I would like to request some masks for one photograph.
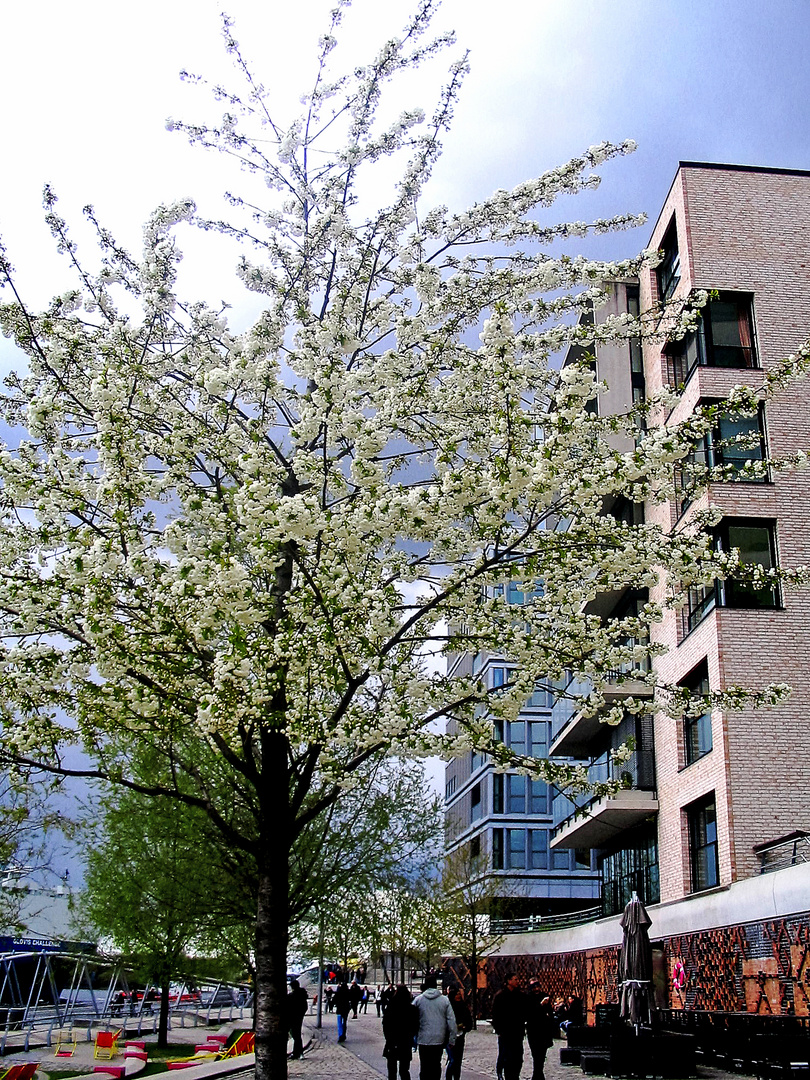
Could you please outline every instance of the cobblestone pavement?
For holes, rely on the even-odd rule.
[[[324,1014],[322,1030],[315,1029],[315,1017],[308,1017],[304,1024],[313,1040],[313,1047],[302,1060],[289,1062],[289,1077],[294,1078],[310,1078],[320,1080],[343,1080],[350,1077],[360,1080],[375,1080],[386,1075],[386,1062],[382,1055],[383,1040],[380,1022],[375,1013],[370,1012],[349,1020],[346,1044],[337,1044],[336,1017],[332,1014]],[[467,1034],[462,1070],[462,1080],[494,1080],[498,1041],[487,1024]],[[548,1052],[545,1069],[545,1080],[584,1080],[580,1068],[559,1065],[559,1048],[565,1044],[559,1039]],[[740,1075],[701,1066],[699,1070],[699,1080],[741,1080]],[[527,1045],[520,1080],[532,1080],[532,1061]],[[411,1069],[411,1080],[417,1080],[419,1073],[418,1055],[415,1054]]]

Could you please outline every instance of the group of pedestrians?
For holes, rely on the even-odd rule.
[[[550,996],[544,993],[539,980],[533,977],[528,980],[528,994],[522,990],[519,976],[513,974],[507,979],[506,986],[494,996],[492,1008],[492,1026],[498,1038],[498,1054],[496,1069],[498,1080],[519,1080],[524,1058],[524,1040],[528,1042],[533,1064],[532,1080],[545,1080],[544,1073],[546,1055],[561,1027],[565,1028],[572,1023],[582,1023],[582,1003],[574,994],[553,1004]]]
[[[406,984],[378,988],[375,998],[385,1040],[383,1054],[387,1062],[388,1080],[410,1080],[410,1068],[415,1048],[419,1057],[419,1080],[441,1080],[443,1053],[447,1055],[445,1080],[460,1080],[466,1033],[473,1028],[473,1019],[461,986],[450,987],[445,996],[438,988],[438,976],[432,973],[425,977],[421,993],[414,998]],[[524,1045],[527,1040],[533,1063],[532,1080],[543,1080],[546,1055],[561,1027],[582,1021],[581,1001],[572,995],[553,1004],[536,977],[529,978],[528,992],[523,990],[519,976],[513,974],[494,998],[492,1004],[492,1025],[499,1041],[496,1068],[498,1080],[519,1080],[524,1058]],[[355,979],[351,984],[341,981],[330,994],[331,1008],[337,1015],[338,1043],[345,1043],[349,1016],[353,1009],[356,1018],[359,1003],[363,1000],[361,988]],[[308,996],[293,978],[288,999],[288,1021],[293,1040],[293,1057],[300,1057],[302,1052],[301,1026],[308,1007]]]
[[[382,1017],[382,1024],[385,1041],[383,1054],[387,1061],[388,1080],[397,1080],[398,1071],[400,1080],[410,1080],[410,1067],[415,1043],[418,1052],[420,1065],[419,1080],[440,1080],[443,1052],[447,1052],[447,1066],[445,1080],[460,1080],[465,1036],[472,1027],[472,1017],[460,987],[451,988],[446,997],[439,991],[437,975],[430,974],[425,978],[422,991],[414,1000],[408,987],[403,984],[399,985],[385,1005]]]

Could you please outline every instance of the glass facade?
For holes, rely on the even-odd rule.
[[[602,882],[602,903],[604,915],[613,915],[622,911],[635,892],[646,905],[660,901],[659,873],[656,831],[654,826],[648,826],[627,835],[624,846],[617,850],[600,853],[599,864]]]

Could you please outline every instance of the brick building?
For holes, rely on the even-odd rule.
[[[687,604],[653,629],[653,640],[667,649],[652,662],[662,681],[680,684],[697,694],[739,685],[757,688],[772,682],[788,682],[794,690],[787,702],[769,710],[715,711],[678,721],[660,712],[610,728],[575,712],[566,697],[540,693],[527,705],[518,736],[532,753],[587,761],[595,779],[612,775],[611,749],[632,735],[636,748],[631,760],[619,766],[629,787],[612,798],[575,807],[566,799],[507,775],[498,777],[486,760],[472,755],[449,763],[446,774],[447,849],[470,845],[508,892],[525,898],[519,913],[549,913],[601,903],[605,916],[620,911],[634,890],[648,903],[677,901],[757,875],[771,844],[790,834],[810,833],[810,589],[755,591],[729,581],[689,592]],[[810,172],[683,162],[653,230],[650,246],[664,250],[664,262],[637,281],[616,281],[608,305],[597,310],[596,320],[624,311],[648,313],[660,302],[703,288],[712,294],[698,332],[678,343],[659,338],[596,349],[597,376],[609,389],[598,400],[599,411],[611,415],[666,385],[685,388],[672,419],[723,396],[737,383],[758,387],[765,371],[796,349],[810,334]],[[739,547],[744,560],[786,567],[810,565],[810,475],[805,471],[772,471],[758,480],[742,479],[734,474],[749,459],[778,457],[810,446],[810,385],[804,380],[791,385],[749,420],[722,418],[676,475],[676,497],[667,504],[630,508],[631,515],[678,530],[710,502],[723,512],[712,541],[724,549]],[[483,655],[452,658],[459,672],[477,669],[493,688],[508,666],[508,657]],[[689,467],[729,465],[729,478],[698,497],[688,496]],[[626,615],[647,597],[627,593],[598,598],[591,609],[605,617]],[[651,694],[653,688],[622,673],[615,695]]]
[[[553,716],[550,755],[576,755],[605,770],[610,746],[633,734],[637,749],[626,769],[632,787],[574,817],[568,800],[557,799],[552,850],[591,847],[602,873],[604,913],[619,911],[634,889],[649,903],[674,901],[756,875],[770,845],[789,834],[810,832],[810,724],[810,590],[758,590],[728,581],[689,591],[687,604],[653,629],[653,640],[667,648],[653,663],[662,681],[679,684],[698,694],[739,685],[758,688],[774,681],[794,687],[789,700],[770,710],[717,711],[679,721],[662,713],[609,730],[560,706]],[[599,319],[612,309],[649,311],[659,302],[703,288],[712,294],[698,331],[682,341],[646,340],[642,349],[597,350],[598,376],[611,386],[598,408],[614,413],[638,395],[669,385],[685,388],[672,419],[724,396],[737,383],[759,388],[764,372],[797,349],[810,333],[810,172],[682,162],[651,236],[651,246],[664,250],[663,263],[636,283],[616,283],[611,307],[596,312]],[[695,512],[711,503],[723,512],[712,541],[721,549],[739,548],[744,561],[783,567],[810,565],[810,477],[805,470],[772,471],[757,481],[734,476],[747,459],[777,458],[810,446],[810,384],[800,380],[766,403],[750,421],[722,417],[676,474],[676,498],[667,504],[644,507],[645,518],[671,530],[687,527]],[[729,465],[729,477],[694,499],[688,493],[689,467]],[[611,597],[605,615],[638,601],[638,596]]]

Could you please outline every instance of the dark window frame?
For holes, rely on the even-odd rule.
[[[767,434],[764,402],[760,404],[754,416],[736,418],[720,414],[715,425],[696,443],[693,450],[675,467],[675,490],[679,516],[692,504],[689,476],[690,467],[712,469],[731,465],[734,474],[722,482],[767,483],[771,480],[769,474],[758,477],[738,475],[748,461],[764,461],[767,457]],[[758,444],[750,447],[735,446],[732,441],[737,434],[745,434],[750,440],[758,435]],[[748,431],[729,431],[730,424],[744,427],[747,423]],[[706,406],[713,405],[714,401],[706,400],[699,403]]]
[[[656,275],[659,299],[663,303],[669,302],[681,279],[681,265],[676,218],[674,214],[661,242],[661,249],[663,253],[662,261],[657,268]]]
[[[472,787],[470,793],[470,822],[472,823],[478,820],[482,817],[483,811],[482,784],[479,782]]]
[[[717,887],[720,883],[716,798],[714,793],[707,795],[685,807],[688,827],[689,845],[689,858],[691,878],[691,892],[698,892]]]
[[[747,610],[778,610],[782,607],[781,591],[777,582],[768,589],[755,590],[732,578],[727,578],[708,585],[690,587],[687,591],[687,601],[682,611],[682,639],[692,632],[712,610],[718,607]],[[777,568],[779,563],[775,520],[766,518],[725,517],[713,531],[714,543],[718,550],[727,551],[739,545],[732,543],[731,531],[758,530],[767,533],[767,542],[769,557],[768,569]]]
[[[665,349],[669,384],[675,386],[686,385],[694,372],[700,367],[748,370],[758,369],[760,365],[756,336],[756,326],[754,310],[754,293],[723,291],[709,301],[703,309],[697,330],[681,340],[672,343]],[[727,325],[737,325],[739,341],[732,344],[721,342],[720,326]],[[721,319],[722,308],[735,305],[737,309],[736,320]]]
[[[711,708],[697,716],[684,716],[683,721],[684,755],[684,769],[704,757],[713,750],[712,723]],[[689,691],[694,696],[703,696],[710,693],[710,686],[707,661],[705,657],[679,684]]]

